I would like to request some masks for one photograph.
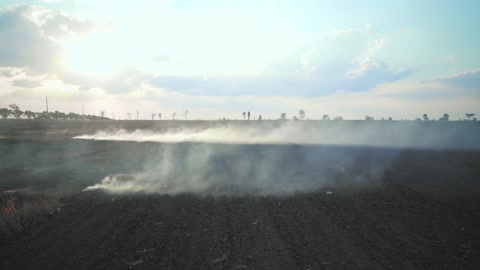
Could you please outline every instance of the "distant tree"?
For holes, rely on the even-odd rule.
[[[11,109],[11,115],[12,115],[17,119],[18,119],[23,115],[23,111],[21,111],[18,105],[14,104],[10,104],[9,106]]]
[[[244,112],[242,114],[245,121],[246,116],[246,112]]]
[[[129,111],[126,115],[128,120],[131,120],[131,114]]]
[[[262,116],[260,115],[259,114],[258,120],[261,121],[262,120]]]
[[[152,116],[152,120],[154,120],[154,118],[156,115],[157,114],[153,113],[150,115]]]
[[[17,110],[19,110],[19,106],[15,104],[10,104],[9,106],[12,111]]]
[[[305,112],[302,108],[299,112],[299,117],[300,119],[304,119],[305,117]]]
[[[393,120],[392,117],[389,117],[388,120],[391,121]]]
[[[247,114],[248,120],[250,120],[250,119],[251,114],[249,110]]]
[[[138,121],[139,119],[139,111],[137,108],[136,113],[136,117]]]
[[[465,114],[469,122],[471,119],[471,118],[475,116],[475,113],[469,113]]]
[[[374,117],[372,116],[367,116],[369,115],[365,116],[365,120],[368,121],[374,120]]]
[[[184,110],[182,114],[184,116],[185,120],[187,120],[188,112],[188,110]]]
[[[429,118],[427,114],[423,114],[422,118],[423,116],[423,121],[429,121]]]
[[[281,112],[280,119],[285,120],[286,120],[286,113],[282,113]]]
[[[449,114],[446,113],[444,114],[443,115],[439,120],[444,121],[448,121],[449,119]]]
[[[104,111],[106,110],[101,110],[99,113],[102,120],[104,119],[104,116],[106,112]]]
[[[294,121],[298,121],[297,115],[296,117],[294,114],[293,119]]]
[[[174,120],[176,115],[175,111],[172,115],[172,120]]]
[[[52,112],[54,113],[50,113],[51,117],[51,118],[58,119],[66,119],[67,115],[64,113],[57,110],[57,111]]]
[[[7,117],[10,116],[11,112],[11,110],[7,108],[0,108],[0,115],[2,118],[3,119],[9,118]]]
[[[343,117],[342,116],[338,116],[333,119],[338,121],[340,120],[343,120]]]
[[[50,118],[48,113],[45,111],[41,112],[40,112],[36,114],[36,119],[48,119]]]
[[[71,112],[69,113],[68,113],[67,117],[69,118],[67,119],[73,120],[77,120],[81,118],[82,117],[78,114]]]
[[[329,120],[329,115],[326,114],[322,116],[322,120]]]
[[[28,110],[24,112],[24,115],[29,119],[35,118],[35,115],[37,115],[33,112],[29,110]]]
[[[422,121],[422,119],[418,117],[414,120],[417,121]]]
[[[160,121],[161,120],[162,114],[163,113],[158,113],[158,117]]]

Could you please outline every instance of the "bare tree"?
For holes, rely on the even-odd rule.
[[[157,115],[154,113],[151,114],[152,117],[152,121],[155,119],[153,118]]]
[[[125,115],[127,115],[127,119],[130,120],[131,120],[131,113],[129,112]]]
[[[139,120],[139,111],[137,108],[136,112],[137,120]]]
[[[187,120],[188,112],[188,110],[184,110],[182,113],[183,117],[184,115],[185,120]]]
[[[162,114],[163,113],[158,113],[158,117],[160,121],[161,120]]]
[[[101,119],[104,120],[104,116],[106,112],[104,111],[106,110],[101,110],[100,113]]]
[[[172,120],[175,120],[176,113],[174,112],[172,115]]]

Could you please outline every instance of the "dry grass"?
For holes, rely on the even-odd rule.
[[[43,194],[13,192],[9,191],[0,193],[0,240],[5,240],[12,239],[14,233],[22,231],[27,226],[39,221],[47,215],[50,215],[60,210],[61,204],[57,198]]]

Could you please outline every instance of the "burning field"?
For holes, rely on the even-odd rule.
[[[431,268],[474,269],[480,267],[480,141],[480,126],[475,122],[450,122],[442,123],[362,121],[235,122],[167,121],[21,121],[5,120],[0,122],[0,269],[340,269],[427,269]]]

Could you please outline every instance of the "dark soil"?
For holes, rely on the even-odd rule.
[[[29,185],[39,188],[52,182],[51,189],[68,180],[69,192],[61,196],[61,211],[45,217],[8,240],[0,242],[0,269],[265,269],[480,269],[480,151],[376,150],[338,147],[338,151],[360,152],[349,174],[363,173],[365,156],[378,160],[395,153],[395,158],[373,186],[351,188],[347,183],[325,186],[313,191],[280,196],[255,194],[239,196],[202,196],[192,193],[175,195],[145,194],[141,193],[124,195],[110,194],[99,191],[80,192],[80,188],[93,184],[109,173],[133,170],[145,161],[127,157],[127,153],[151,149],[149,144],[124,144],[120,147],[105,143],[96,143],[90,146],[83,142],[75,142],[66,149],[51,143],[46,150],[32,141],[0,139],[2,153],[16,154],[17,161],[0,164],[0,190]],[[52,157],[47,171],[32,172],[46,165],[45,157]],[[33,150],[37,159],[21,159],[32,154]],[[372,150],[386,155],[372,154]]]

